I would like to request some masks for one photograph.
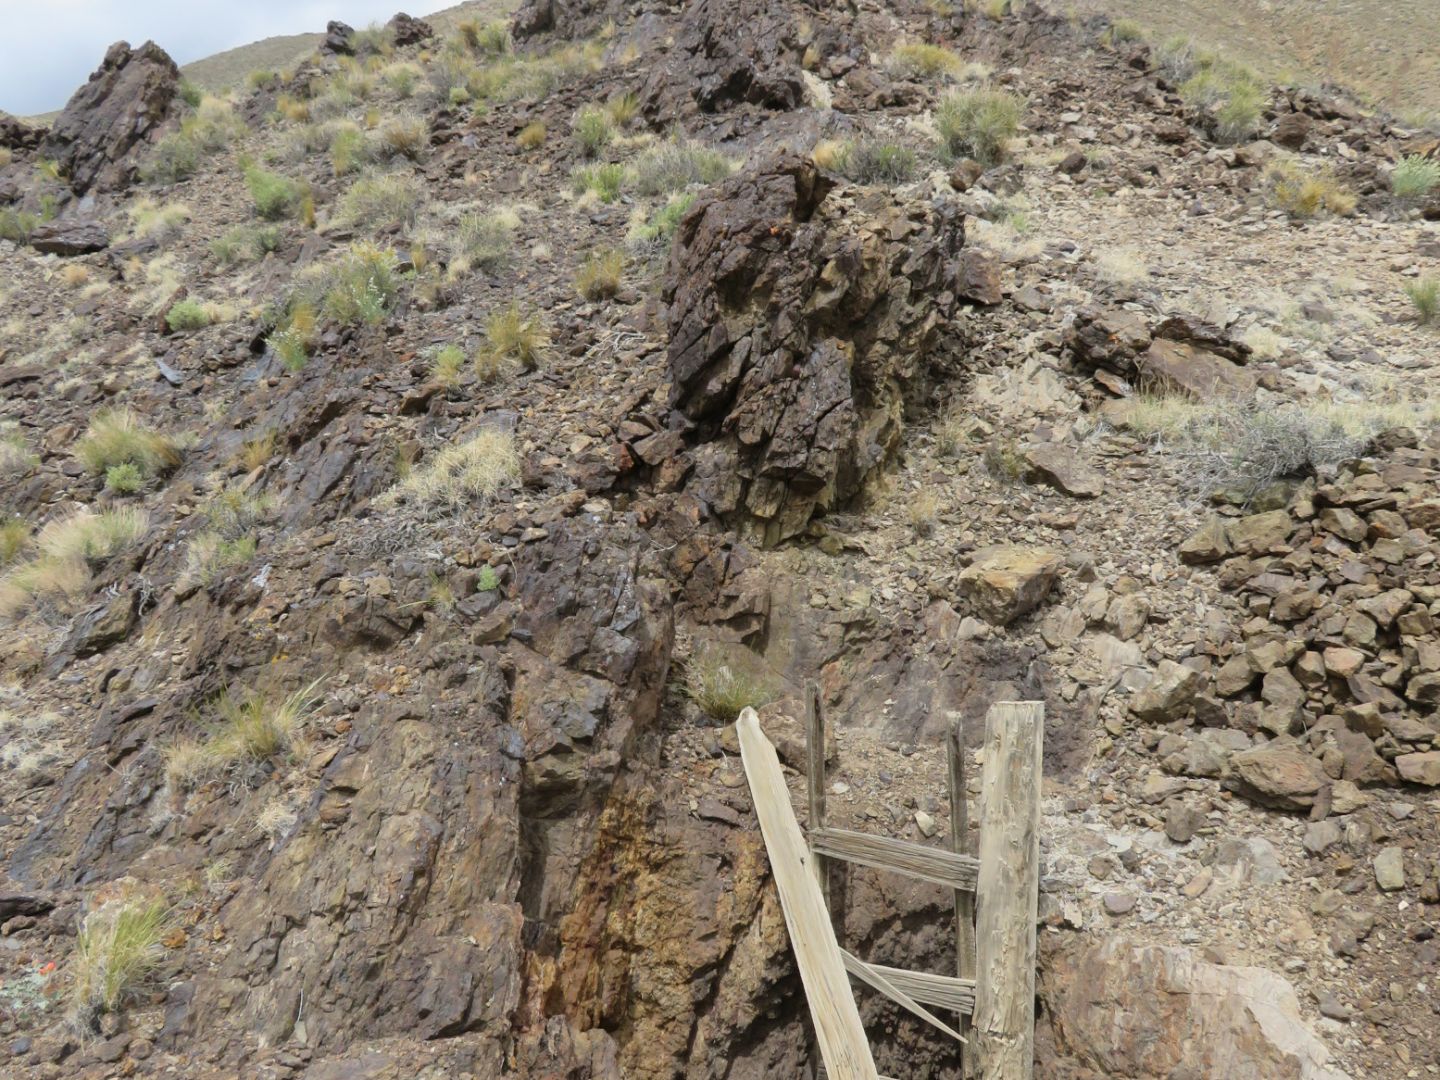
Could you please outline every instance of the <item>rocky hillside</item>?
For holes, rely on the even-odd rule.
[[[753,702],[802,795],[801,688],[816,680],[836,728],[829,809],[835,823],[948,844],[943,732],[959,716],[972,747],[990,702],[1040,698],[1047,717],[1038,1076],[1423,1077],[1436,1069],[1440,902],[1440,447],[1434,389],[1440,298],[1440,165],[1425,135],[1336,93],[1275,88],[1229,59],[1152,48],[1107,23],[981,3],[527,0],[507,23],[460,22],[449,33],[399,14],[380,32],[332,24],[315,54],[224,99],[190,93],[160,46],[116,44],[48,133],[0,122],[0,797],[0,1063],[15,1078],[138,1076],[755,1080],[811,1076],[805,1008],[728,722]],[[881,964],[953,970],[952,903],[943,890],[854,868],[840,887],[843,941]],[[883,1074],[955,1080],[955,1048],[862,989],[859,999]]]

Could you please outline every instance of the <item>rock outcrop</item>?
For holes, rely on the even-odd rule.
[[[390,32],[393,45],[398,48],[402,48],[423,43],[435,37],[433,27],[426,21],[411,16],[403,12],[398,12],[387,22],[386,27]]]
[[[28,150],[37,147],[44,135],[44,130],[32,126],[6,112],[0,111],[0,148],[15,150]]]
[[[1043,970],[1040,990],[1053,1040],[1054,1076],[1068,1078],[1100,1076],[1145,1078],[1224,1077],[1240,1080],[1346,1080],[1346,1074],[1334,1067],[1327,1049],[1303,1021],[1294,989],[1283,977],[1262,968],[1208,964],[1192,949],[1149,944],[1121,934],[1069,956],[1052,957]]]
[[[719,514],[742,522],[768,546],[799,534],[814,514],[852,499],[893,453],[903,427],[906,398],[921,394],[932,371],[952,355],[958,304],[950,285],[964,237],[963,223],[952,211],[876,193],[856,197],[834,191],[835,181],[799,157],[782,157],[736,176],[697,202],[680,224],[664,285],[672,404],[696,444],[691,488]]]
[[[122,187],[133,179],[136,169],[132,151],[152,138],[170,114],[179,84],[179,72],[173,60],[156,43],[148,41],[135,50],[123,41],[110,46],[101,65],[73,95],[43,141],[41,152],[56,161],[62,174],[75,192]]]

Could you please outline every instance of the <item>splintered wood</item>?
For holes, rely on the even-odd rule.
[[[878,1076],[819,884],[810,865],[810,853],[793,812],[786,783],[774,748],[761,732],[755,710],[745,708],[736,723],[743,761],[782,905],[793,952],[807,998],[822,1059],[831,1080],[877,1080]]]

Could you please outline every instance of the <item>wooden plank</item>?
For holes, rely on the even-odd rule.
[[[963,1038],[960,1033],[949,1026],[899,988],[884,974],[882,969],[868,964],[842,949],[842,957],[847,971],[858,979],[940,1031],[963,1043]]]
[[[866,963],[866,967],[879,975],[917,1003],[960,1013],[967,1016],[974,1012],[975,986],[973,982],[948,976]],[[845,953],[847,969],[851,969],[851,961],[862,963]]]
[[[946,743],[951,815],[951,849],[957,855],[969,855],[968,808],[964,761],[963,732],[959,715],[953,714],[948,725]],[[968,982],[971,987],[970,1009],[960,1010],[958,1026],[961,1033],[968,1038],[970,1034],[974,1001],[973,992],[975,973],[974,910],[975,899],[972,892],[958,889],[953,893],[957,928],[957,973],[959,980]],[[974,1076],[975,1053],[961,1050],[961,1076],[969,1078]]]
[[[810,834],[811,849],[823,855],[877,868],[889,870],[957,889],[974,892],[980,867],[977,859],[940,848],[929,847],[907,841],[836,828],[825,828]]]
[[[810,1010],[822,1059],[832,1080],[878,1080],[877,1073],[823,896],[810,865],[810,854],[791,807],[789,793],[774,747],[762,733],[754,709],[745,708],[736,723],[743,762],[780,899],[793,951]]]
[[[977,993],[972,1044],[977,1048],[977,1072],[988,1080],[1031,1080],[1033,1075],[1034,999],[1039,863],[1039,831],[1044,707],[1040,702],[1006,702],[993,705],[987,714],[981,798],[980,870],[977,887]]]
[[[826,772],[826,752],[824,718],[818,685],[811,681],[805,687],[806,713],[808,818],[807,829],[812,832],[825,828],[826,810],[825,794]],[[825,857],[812,851],[812,866],[822,893],[828,904],[829,896],[828,866]]]

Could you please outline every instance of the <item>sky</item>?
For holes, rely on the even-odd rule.
[[[99,64],[110,43],[124,39],[137,46],[148,38],[155,41],[181,64],[270,36],[307,32],[322,32],[328,20],[337,18],[359,28],[388,18],[400,9],[416,15],[448,4],[397,0],[0,0],[0,109],[22,117],[59,109]]]

